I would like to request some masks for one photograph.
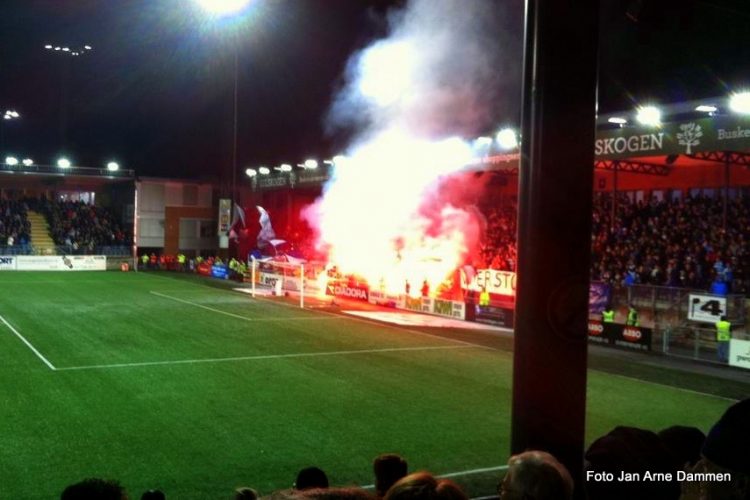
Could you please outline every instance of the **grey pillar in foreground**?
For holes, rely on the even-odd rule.
[[[586,399],[587,325],[595,118],[597,51],[599,4],[598,0],[527,0],[524,64],[521,164],[519,182],[518,269],[515,325],[511,452],[518,453],[528,449],[542,449],[551,452],[567,466],[579,486],[581,481]]]

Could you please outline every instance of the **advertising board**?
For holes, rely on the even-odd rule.
[[[15,256],[16,268],[19,271],[106,271],[106,257],[93,255],[75,256]]]
[[[16,270],[16,256],[0,256],[0,271]]]

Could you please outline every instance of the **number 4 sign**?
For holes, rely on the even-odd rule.
[[[726,314],[726,298],[706,295],[689,294],[688,320],[710,323],[718,322],[721,316]]]

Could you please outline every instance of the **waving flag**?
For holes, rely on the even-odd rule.
[[[235,202],[234,205],[235,210],[234,215],[228,234],[229,238],[237,240],[239,237],[238,232],[239,228],[244,228],[246,227],[245,218],[245,214],[244,210],[240,205]],[[242,225],[238,228],[237,226],[238,224]]]
[[[258,234],[257,241],[258,247],[263,247],[269,244],[270,240],[274,239],[276,236],[275,232],[271,224],[270,216],[264,208],[260,206],[256,206],[257,209],[260,215],[259,222],[261,228]]]

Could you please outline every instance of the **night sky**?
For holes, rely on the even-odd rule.
[[[255,0],[242,18],[219,22],[211,19],[191,0],[3,0],[0,9],[0,107],[20,111],[22,119],[4,124],[2,155],[31,156],[37,163],[50,164],[63,151],[78,165],[99,167],[112,158],[141,175],[217,179],[231,163],[233,63],[235,47],[239,58],[239,172],[247,167],[331,156],[345,146],[346,136],[326,134],[325,115],[350,55],[387,31],[386,13],[404,2],[389,0]],[[750,19],[750,1],[604,0],[601,28],[599,111],[603,113],[629,108],[645,99],[665,103],[724,94],[750,84],[750,46],[745,39]],[[463,0],[495,2],[498,6],[498,30],[502,30],[504,57],[497,65],[504,77],[502,102],[487,102],[498,123],[517,122],[520,112],[523,0]],[[43,49],[46,43],[74,48],[89,44],[94,48],[78,58]],[[62,134],[61,115],[67,116]]]

